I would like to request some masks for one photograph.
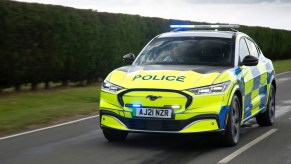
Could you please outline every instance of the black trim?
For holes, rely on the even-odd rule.
[[[124,94],[129,93],[127,92],[140,91],[155,91],[160,92],[158,91],[163,92],[173,92],[178,93],[186,97],[187,99],[186,106],[185,104],[185,109],[187,109],[191,104],[193,99],[192,96],[189,95],[181,91],[168,89],[158,89],[144,88],[141,88],[137,89],[129,89],[119,93],[117,96],[118,98],[118,100],[121,106],[124,107],[124,102],[122,98]]]
[[[103,114],[115,117],[118,119],[130,129],[132,130],[159,131],[179,131],[181,130],[191,123],[195,121],[206,119],[214,119],[216,120],[218,125],[219,125],[219,119],[218,115],[212,114],[208,114],[196,116],[186,120],[173,120],[158,118],[160,119],[152,118],[126,118],[119,115],[113,112],[101,110],[100,113],[100,122]],[[101,121],[100,124],[101,128],[104,128],[104,126],[101,126]]]

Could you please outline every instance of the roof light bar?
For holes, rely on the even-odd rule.
[[[241,27],[237,24],[230,24],[228,25],[170,25],[170,28],[194,28],[199,29],[203,28],[210,29],[227,28],[237,28]]]

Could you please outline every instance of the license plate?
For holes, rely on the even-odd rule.
[[[162,118],[171,118],[172,114],[172,110],[170,109],[163,109],[147,108],[136,108],[136,110],[135,110],[133,115],[139,117],[145,117]]]

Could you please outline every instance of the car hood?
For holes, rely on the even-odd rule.
[[[110,73],[106,79],[108,81],[114,84],[121,86],[125,88],[147,88],[170,89],[181,90],[191,88],[199,87],[203,86],[210,85],[219,77],[224,70],[229,69],[229,67],[213,66],[201,66],[195,65],[197,66],[189,65],[186,66],[182,65],[153,65],[137,66],[131,65],[133,66],[127,66],[119,68]]]

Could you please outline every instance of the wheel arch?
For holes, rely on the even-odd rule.
[[[235,84],[232,90],[228,101],[228,105],[230,106],[232,101],[233,96],[236,95],[239,99],[239,101],[241,106],[240,113],[240,117],[242,121],[243,119],[244,112],[243,108],[244,110],[243,97],[243,93],[240,86],[237,84]]]
[[[273,85],[276,93],[276,82],[274,78],[271,83],[271,85]]]

